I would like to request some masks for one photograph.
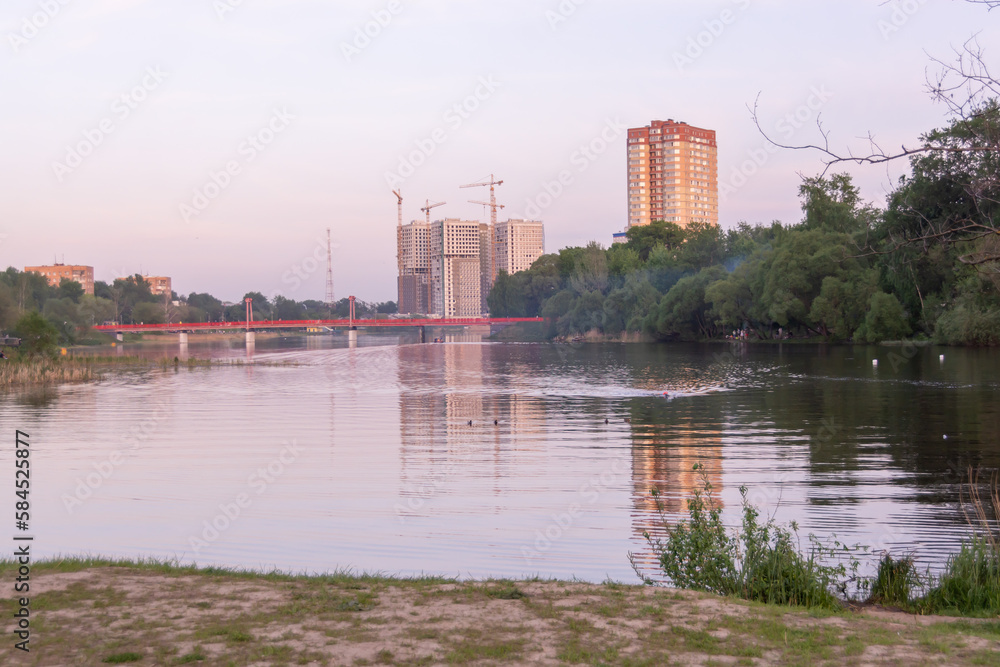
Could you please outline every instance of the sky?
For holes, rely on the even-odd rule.
[[[444,202],[432,215],[489,221],[489,211],[468,201],[489,199],[488,188],[459,188],[496,177],[500,217],[528,217],[545,221],[546,252],[595,240],[605,245],[626,225],[626,129],[670,118],[717,131],[721,225],[801,221],[798,184],[823,169],[813,152],[775,150],[755,127],[749,110],[756,102],[761,126],[778,140],[804,144],[819,142],[818,120],[836,147],[864,150],[869,132],[885,147],[912,146],[926,131],[948,124],[947,110],[929,97],[925,86],[935,58],[947,61],[975,34],[989,64],[1000,60],[1000,14],[961,0],[725,0],[721,1],[655,0],[364,0],[3,0],[0,21],[0,265],[18,267],[57,261],[94,266],[96,279],[107,281],[135,273],[170,276],[177,293],[206,292],[233,302],[250,290],[300,300],[325,298],[327,227],[332,237],[335,294],[371,301],[395,300],[396,188],[402,190],[404,222],[421,217],[425,202]],[[849,168],[865,199],[880,207],[907,165]]]

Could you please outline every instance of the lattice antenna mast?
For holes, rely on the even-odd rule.
[[[332,251],[331,230],[327,227],[327,264],[326,287],[325,299],[328,306],[332,308],[335,302],[334,291],[333,273],[332,268]]]

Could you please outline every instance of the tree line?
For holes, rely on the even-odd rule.
[[[595,242],[542,256],[526,271],[498,277],[487,299],[493,316],[542,316],[550,319],[549,335],[644,333],[660,340],[700,340],[721,338],[739,332],[760,339],[787,337],[871,343],[914,336],[945,344],[1000,345],[1000,229],[995,222],[1000,196],[1000,153],[996,148],[1000,132],[1000,108],[994,98],[951,124],[922,136],[923,143],[936,149],[910,155],[911,175],[901,179],[881,210],[864,202],[848,174],[804,178],[799,190],[804,218],[796,225],[739,223],[733,230],[699,223],[684,228],[662,221],[628,230],[627,241],[605,248]]]
[[[41,316],[53,330],[53,334],[62,344],[72,344],[88,340],[92,327],[110,322],[126,324],[198,323],[203,322],[237,322],[246,320],[245,298],[252,299],[254,321],[347,318],[349,313],[349,300],[345,297],[331,306],[316,300],[297,301],[278,295],[269,300],[261,292],[249,292],[236,304],[228,305],[210,294],[193,292],[185,297],[174,292],[162,295],[153,294],[150,283],[138,274],[114,280],[111,284],[95,280],[93,295],[86,294],[80,282],[63,278],[58,286],[51,286],[42,274],[20,271],[11,267],[0,275],[0,330],[17,335],[20,328],[36,329],[43,323],[37,318],[23,319],[30,313]],[[392,301],[377,303],[355,301],[355,313],[359,318],[396,313],[396,304]]]

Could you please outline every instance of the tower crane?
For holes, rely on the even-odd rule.
[[[403,212],[402,205],[403,199],[399,190],[393,190],[392,193],[397,197],[398,201],[398,213],[397,224],[400,228],[402,226]]]
[[[505,206],[496,204],[495,187],[503,184],[503,180],[496,181],[493,174],[491,174],[489,180],[490,181],[461,185],[460,188],[481,187],[489,186],[490,190],[490,199],[489,203],[483,202],[469,202],[489,206],[491,210],[490,231],[490,237],[491,241],[489,245],[491,274],[489,284],[492,286],[494,278],[497,274],[495,247],[497,243],[496,233],[497,213],[498,208],[502,208]]]
[[[419,210],[426,212],[426,219],[427,223],[430,223],[430,210],[436,207],[446,204],[446,202],[441,202],[432,204],[426,199],[426,205]]]
[[[397,257],[398,275],[403,276],[404,259],[400,254],[400,250],[402,246],[402,226],[403,210],[402,206],[403,200],[400,190],[392,190],[393,194],[397,197],[398,202],[397,225]]]

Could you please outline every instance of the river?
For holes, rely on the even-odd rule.
[[[707,479],[720,499],[727,523],[739,522],[739,487],[779,522],[796,521],[804,544],[808,534],[915,555],[921,563],[938,568],[968,530],[958,503],[968,465],[1000,468],[1000,353],[974,349],[732,344],[693,345],[493,343],[467,335],[443,344],[414,344],[390,335],[361,335],[361,347],[348,348],[342,336],[292,337],[258,342],[251,354],[239,343],[191,344],[190,356],[250,358],[242,365],[114,372],[100,382],[63,386],[48,393],[0,395],[0,420],[10,441],[16,428],[29,433],[32,445],[32,529],[36,556],[87,555],[164,558],[196,563],[303,572],[346,570],[410,575],[425,573],[464,577],[533,576],[638,582],[626,556],[632,550],[652,573],[650,553],[641,534],[658,528],[650,488],[661,490],[667,513],[682,513],[685,499]],[[12,447],[4,447],[0,461],[13,481]],[[157,353],[174,354],[178,346],[164,345]]]

